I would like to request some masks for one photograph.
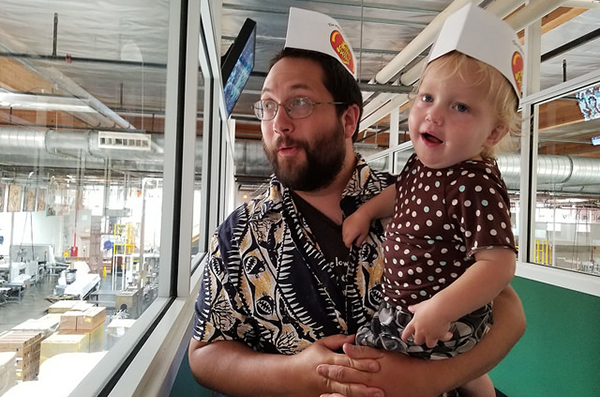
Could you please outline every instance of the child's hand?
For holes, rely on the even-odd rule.
[[[368,234],[370,226],[371,220],[370,218],[362,214],[361,210],[358,210],[344,220],[342,227],[342,234],[345,245],[349,248],[353,245],[360,246]]]
[[[407,309],[414,314],[413,318],[407,325],[401,336],[404,341],[407,341],[412,334],[414,342],[416,345],[426,344],[428,348],[434,348],[439,339],[444,342],[451,339],[453,335],[449,330],[451,324],[450,320],[446,319],[443,313],[436,307],[435,302],[430,299],[409,307]]]

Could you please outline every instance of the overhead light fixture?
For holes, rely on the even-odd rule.
[[[71,97],[42,94],[30,94],[7,92],[0,92],[0,108],[15,108],[27,110],[59,111],[70,112],[96,113],[96,111],[88,105],[85,101],[75,97]]]

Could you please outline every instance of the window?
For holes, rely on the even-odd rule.
[[[532,173],[536,188],[536,203],[532,221],[534,226],[533,239],[529,255],[533,263],[600,276],[600,267],[598,260],[600,241],[600,162],[595,137],[599,135],[600,127],[596,104],[596,98],[600,97],[598,90],[599,85],[597,81],[555,96],[536,105],[537,154]]]
[[[165,128],[169,23],[169,2],[157,1],[121,5],[106,18],[90,2],[36,3],[34,13],[31,5],[16,1],[3,2],[3,11],[12,17],[2,29],[13,32],[10,40],[3,40],[4,55],[0,60],[0,157],[0,271],[1,295],[0,346],[4,337],[35,344],[40,350],[17,374],[17,379],[25,382],[36,379],[41,365],[62,353],[71,352],[99,353],[109,351],[153,303],[159,295],[161,242],[164,229],[161,224],[164,201],[174,199],[165,195],[165,142],[169,138]],[[56,46],[52,48],[47,39],[33,36],[23,26],[46,24],[49,32],[55,31]],[[152,22],[151,26],[142,22],[140,14]]]

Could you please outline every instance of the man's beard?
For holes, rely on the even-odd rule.
[[[345,139],[341,125],[322,133],[319,138],[310,145],[305,141],[297,141],[292,138],[281,138],[287,145],[292,144],[304,150],[306,154],[306,162],[302,164],[290,164],[278,157],[275,143],[275,149],[269,150],[263,142],[263,148],[272,166],[274,173],[280,182],[293,190],[309,192],[318,190],[327,186],[332,182],[342,169],[346,153]]]

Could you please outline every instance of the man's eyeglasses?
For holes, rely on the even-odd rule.
[[[252,107],[257,118],[262,121],[268,121],[274,119],[276,116],[280,106],[284,108],[288,116],[293,119],[298,119],[305,118],[311,115],[315,106],[324,104],[333,105],[342,105],[346,103],[342,102],[315,102],[307,97],[295,97],[289,99],[283,103],[279,103],[274,100],[269,99],[256,101]]]

